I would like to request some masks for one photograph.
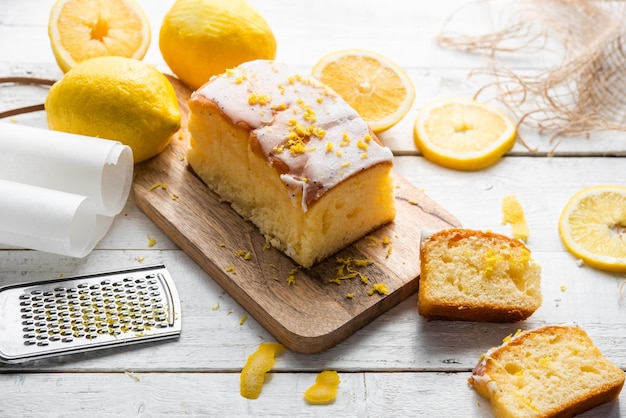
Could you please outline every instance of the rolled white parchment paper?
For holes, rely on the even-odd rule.
[[[86,256],[104,236],[112,224],[114,216],[122,210],[128,198],[132,181],[133,161],[131,148],[119,142],[0,122],[0,243],[76,257]]]

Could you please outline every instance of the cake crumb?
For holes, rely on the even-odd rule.
[[[348,299],[352,299],[354,297],[354,293],[348,293],[344,296]]]
[[[219,310],[220,306],[219,301],[216,305],[211,308],[213,310],[211,311],[215,311]]]
[[[248,317],[246,314],[243,314],[240,318],[239,324],[240,326],[244,324],[244,323]]]
[[[140,263],[143,262],[145,260],[145,256],[139,256],[135,259]]]
[[[226,272],[234,274],[236,274],[235,266],[231,265],[226,268]]]
[[[565,285],[561,285],[560,288],[561,292],[565,292],[566,291],[566,287]]]

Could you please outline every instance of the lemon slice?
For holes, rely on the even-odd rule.
[[[147,51],[151,40],[151,31],[148,19],[141,7],[133,0],[57,0],[51,10],[48,27],[49,36],[53,53],[58,64],[63,72],[67,72],[76,64],[90,58],[101,56],[120,56],[142,60]]]
[[[365,50],[350,49],[332,52],[319,60],[312,69],[313,76],[337,92],[347,103],[351,105],[368,124],[375,133],[383,131],[398,123],[409,111],[415,99],[415,90],[410,78],[402,68],[386,57],[374,52]]]
[[[604,270],[616,272],[626,272],[626,186],[606,185],[589,187],[581,190],[570,198],[562,212],[559,222],[559,233],[565,247],[574,255],[590,266]]]
[[[511,118],[497,107],[467,98],[446,98],[429,103],[421,109],[416,119],[414,127],[414,137],[415,143],[426,159],[445,167],[460,170],[479,170],[490,166],[499,160],[502,155],[512,148],[515,142],[516,128]]]

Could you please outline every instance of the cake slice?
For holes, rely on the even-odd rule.
[[[511,322],[525,319],[534,313],[541,305],[541,267],[532,260],[530,251],[523,242],[500,234],[467,229],[454,228],[439,231],[423,240],[420,251],[421,274],[419,279],[418,306],[418,313],[429,320],[437,319],[495,322]]]
[[[606,358],[594,344],[585,331],[576,326],[548,326],[529,331],[525,331],[506,338],[501,346],[490,350],[481,358],[469,380],[469,384],[482,396],[489,399],[496,418],[550,417],[570,417],[617,398],[624,384],[625,373]]]
[[[189,128],[192,137],[187,159],[191,168],[205,183],[245,219],[254,223],[270,244],[281,250],[303,267],[310,267],[381,226],[393,220],[395,216],[394,184],[390,174],[393,164],[391,151],[382,145],[363,119],[338,95],[315,79],[301,75],[287,65],[273,61],[258,60],[248,62],[213,78],[193,94],[189,102],[190,113]]]

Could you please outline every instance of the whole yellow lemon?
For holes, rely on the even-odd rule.
[[[168,145],[173,135],[181,126],[181,116],[175,90],[167,78],[155,68],[137,59],[109,56],[88,59],[77,64],[52,86],[46,98],[45,105],[46,115],[49,129],[119,141],[131,147],[135,164],[157,155]]]
[[[191,88],[196,89],[208,81],[211,76],[219,74],[244,62],[256,59],[274,59],[276,52],[276,42],[273,32],[263,17],[245,0],[177,0],[166,14],[160,30],[159,43],[160,50],[165,61],[177,77]]]

